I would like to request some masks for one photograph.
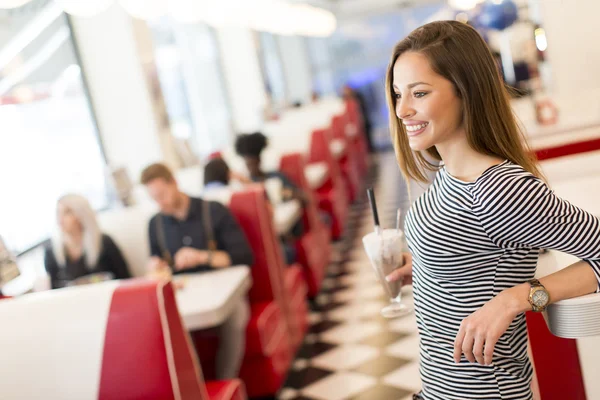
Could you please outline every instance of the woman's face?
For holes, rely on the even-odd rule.
[[[59,225],[63,233],[70,234],[80,233],[83,229],[81,223],[70,208],[59,202],[57,212],[57,217]]]
[[[464,135],[462,128],[462,102],[457,96],[453,84],[433,71],[427,58],[423,54],[412,52],[406,52],[399,57],[393,66],[393,89],[396,100],[396,115],[405,126],[411,149],[418,151],[425,150],[453,139],[460,135]]]

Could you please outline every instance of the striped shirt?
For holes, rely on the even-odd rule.
[[[527,333],[524,313],[518,315],[496,344],[492,365],[486,366],[469,362],[463,355],[460,364],[455,364],[453,357],[454,341],[462,321],[503,290],[525,282],[534,277],[540,248],[555,249],[577,256],[589,263],[600,282],[600,223],[597,218],[554,195],[544,182],[508,160],[488,169],[474,182],[467,183],[454,178],[442,167],[429,189],[415,201],[407,215],[405,227],[409,248],[413,256],[413,278],[415,306],[420,336],[420,370],[423,386],[423,396],[425,400],[482,399],[531,399],[530,383],[533,370],[527,355]]]

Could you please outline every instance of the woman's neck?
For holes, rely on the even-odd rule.
[[[466,182],[473,182],[486,170],[492,166],[500,163],[505,160],[498,157],[479,153],[470,146],[465,135],[460,135],[449,141],[436,145],[436,148],[444,163],[447,172],[454,177]]]
[[[83,232],[73,232],[71,233],[64,233],[63,237],[66,256],[69,260],[74,261],[80,259],[84,252],[83,245]]]

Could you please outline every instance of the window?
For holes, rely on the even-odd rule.
[[[285,106],[287,90],[283,67],[277,43],[277,37],[271,33],[261,32],[256,34],[259,36],[259,54],[266,90],[271,99],[272,105],[276,110]]]
[[[204,157],[229,145],[232,139],[231,117],[220,62],[220,56],[214,33],[207,25],[199,23],[191,25],[177,24],[167,16],[151,24],[155,56],[159,78],[171,124],[171,130],[176,137],[190,140],[197,155]]]
[[[26,12],[4,16],[0,34],[0,119],[2,126],[0,133],[0,171],[2,191],[0,206],[0,233],[13,253],[18,254],[49,238],[55,222],[56,200],[65,193],[73,192],[85,195],[96,209],[107,207],[109,201],[105,163],[76,55],[67,18],[54,3],[50,2],[43,7],[30,9]]]

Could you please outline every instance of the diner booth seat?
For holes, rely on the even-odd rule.
[[[135,279],[126,281],[115,281],[32,294],[0,302],[0,319],[6,322],[0,331],[0,342],[4,344],[2,351],[0,399],[120,400],[138,399],[151,400],[242,400],[247,398],[243,383],[239,380],[204,383],[199,363],[177,309],[173,286],[169,283]]]
[[[360,155],[358,158],[358,164],[360,172],[363,177],[368,173],[368,162],[369,152],[363,117],[360,107],[357,101],[353,99],[345,100],[346,115],[347,115],[346,135],[354,147],[356,153]]]
[[[253,285],[249,292],[251,315],[246,337],[246,350],[239,377],[245,382],[250,397],[256,397],[274,395],[281,387],[289,369],[294,355],[301,343],[308,326],[307,289],[300,264],[285,267],[282,251],[273,223],[273,217],[263,184],[246,185],[244,191],[233,192],[227,204],[243,229],[254,252],[255,262],[251,269]],[[212,377],[218,340],[212,331],[199,331],[192,334],[207,376]],[[226,201],[225,197],[219,196],[222,202]]]
[[[262,185],[249,185],[242,191],[221,190],[201,193],[201,181],[196,182],[191,179],[178,180],[180,188],[185,192],[227,205],[231,210],[246,234],[255,255],[255,263],[251,268],[253,285],[249,293],[251,314],[246,334],[246,351],[241,370],[241,376],[247,384],[247,390],[252,397],[273,394],[279,389],[287,373],[294,353],[300,344],[308,325],[307,320],[308,311],[306,302],[307,290],[301,265],[285,267],[277,236],[274,232],[273,219]],[[101,229],[113,238],[122,251],[134,276],[143,276],[150,251],[148,243],[148,223],[157,208],[144,203],[137,206],[109,211],[98,215]],[[191,333],[205,373],[209,380],[215,377],[215,362],[218,340],[214,330],[204,330]]]
[[[329,175],[326,181],[316,191],[316,195],[319,208],[329,214],[332,219],[331,233],[332,239],[337,240],[341,238],[344,231],[349,209],[349,196],[347,187],[337,162],[333,156],[329,144],[333,138],[330,129],[317,129],[312,132],[310,149],[308,162],[311,163],[323,162],[327,164]]]
[[[348,124],[347,123],[347,113],[343,113],[333,117],[332,120],[331,129],[333,138],[338,140],[344,143],[345,150],[339,159],[337,160],[343,177],[345,180],[348,190],[349,199],[350,203],[354,202],[357,198],[361,182],[361,174],[358,162],[358,158],[361,156],[358,151],[359,150],[352,140],[348,137],[346,132]]]
[[[308,286],[308,293],[309,297],[313,298],[319,293],[325,272],[330,260],[331,250],[330,246],[331,238],[330,232],[328,228],[320,219],[315,197],[306,180],[304,172],[305,168],[305,157],[300,153],[284,154],[280,161],[280,170],[298,187],[303,191],[308,198],[308,203],[304,206],[303,222],[305,231],[301,238],[297,243],[297,251],[299,262],[303,267],[304,276]]]

